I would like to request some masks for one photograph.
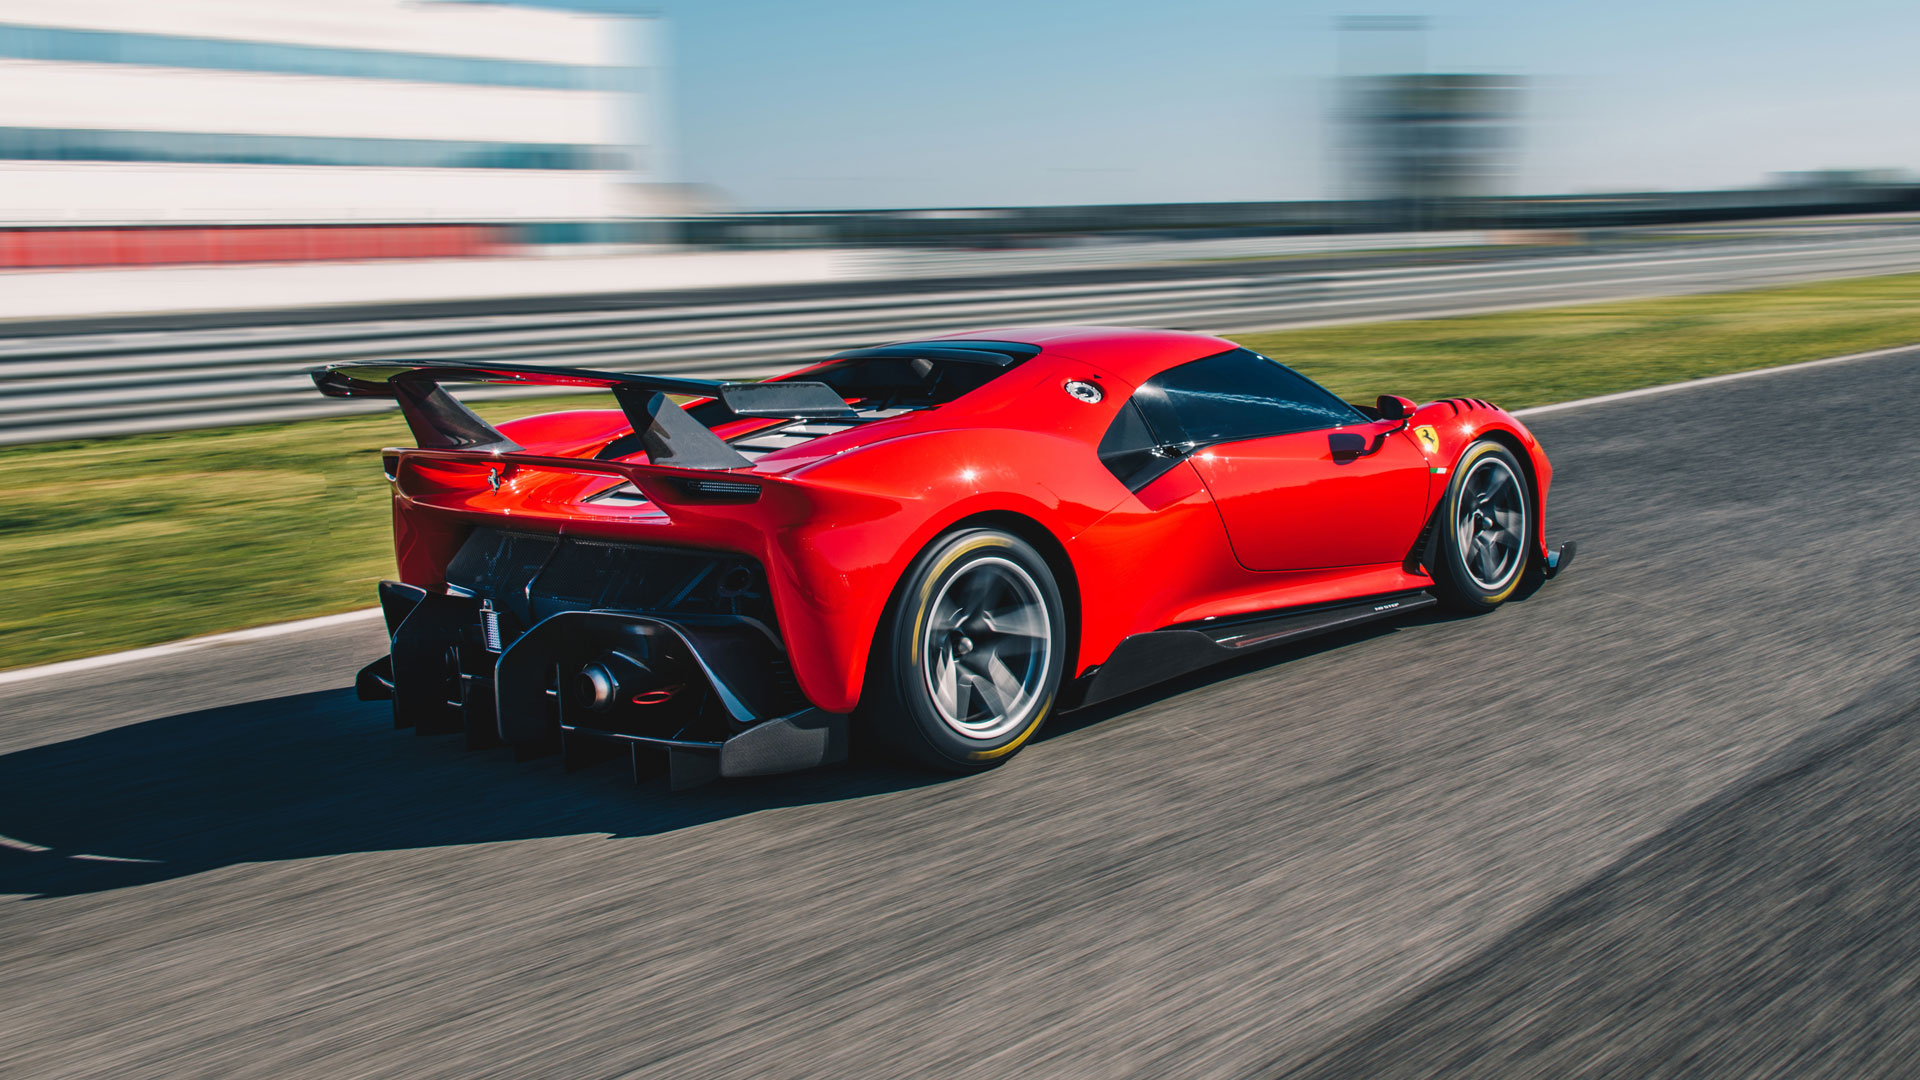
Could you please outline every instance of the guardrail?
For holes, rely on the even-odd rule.
[[[1696,244],[1610,255],[1552,256],[1478,264],[1304,273],[1182,276],[1176,268],[1157,280],[915,292],[877,282],[870,294],[763,303],[715,302],[633,310],[380,320],[208,330],[83,334],[0,341],[0,443],[21,443],[333,415],[383,407],[382,403],[321,399],[304,372],[319,363],[399,354],[461,356],[528,363],[739,378],[765,376],[832,350],[983,326],[1044,323],[1151,325],[1221,332],[1284,324],[1414,316],[1652,294],[1737,288],[1820,278],[1920,270],[1920,233],[1903,232],[1860,238]]]

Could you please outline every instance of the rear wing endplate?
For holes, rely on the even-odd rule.
[[[324,396],[396,399],[419,447],[434,450],[462,450],[507,453],[523,450],[446,391],[441,383],[458,382],[576,387],[611,390],[653,464],[696,469],[746,468],[750,462],[670,399],[669,395],[713,398],[733,417],[823,418],[855,415],[838,393],[824,383],[799,381],[731,382],[661,375],[448,360],[399,358],[334,364],[310,372],[317,388]]]

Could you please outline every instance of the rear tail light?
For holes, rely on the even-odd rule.
[[[672,700],[685,688],[683,683],[669,686],[634,695],[631,700],[634,705],[646,706],[664,704]]]

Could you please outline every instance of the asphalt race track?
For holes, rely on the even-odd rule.
[[[1325,640],[1053,723],[1049,736],[997,773],[949,781],[866,766],[670,795],[606,765],[580,774],[391,729],[384,707],[351,700],[352,667],[381,648],[376,624],[217,648],[0,687],[0,894],[0,984],[0,1074],[9,1077],[397,1077],[1818,1076],[1912,1075],[1920,1039],[1920,615],[1915,607],[1920,350],[1540,416],[1534,425],[1560,468],[1551,527],[1583,548],[1568,575],[1488,618],[1414,621]]]

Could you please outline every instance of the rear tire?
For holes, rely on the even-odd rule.
[[[1458,462],[1433,524],[1438,531],[1433,570],[1435,592],[1444,606],[1456,611],[1471,613],[1490,611],[1512,596],[1519,588],[1532,561],[1532,500],[1526,474],[1512,452],[1495,440],[1480,440],[1469,446]]]
[[[952,773],[973,772],[996,766],[1014,755],[1039,729],[1055,703],[1065,664],[1065,619],[1062,598],[1047,563],[1033,547],[1018,537],[995,529],[968,529],[940,538],[913,561],[880,623],[861,711],[862,727],[894,755],[919,766]]]

